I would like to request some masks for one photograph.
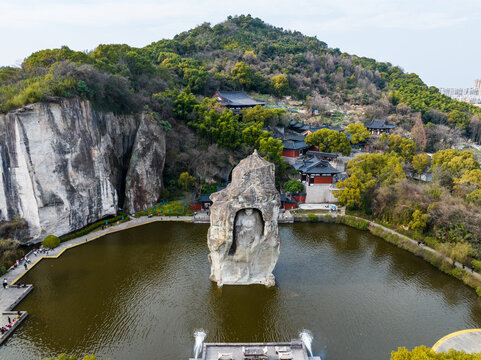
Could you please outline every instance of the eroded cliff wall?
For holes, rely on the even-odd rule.
[[[28,222],[30,240],[38,241],[48,234],[62,235],[82,227],[106,216],[115,214],[125,197],[128,211],[138,210],[144,206],[145,193],[154,202],[162,190],[162,174],[165,156],[165,134],[158,122],[146,114],[119,116],[94,110],[89,102],[76,99],[61,99],[56,102],[33,104],[0,116],[0,222],[22,218]]]

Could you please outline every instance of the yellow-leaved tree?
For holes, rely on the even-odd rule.
[[[350,134],[350,140],[352,144],[356,144],[364,142],[371,137],[371,134],[367,129],[362,123],[350,123],[345,129],[345,133]]]

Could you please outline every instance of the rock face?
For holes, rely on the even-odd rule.
[[[275,286],[275,279],[272,273],[279,256],[280,237],[279,237],[277,221],[280,203],[280,196],[275,187],[275,167],[255,152],[240,162],[234,169],[232,175],[232,182],[223,190],[211,195],[212,205],[210,209],[210,221],[211,225],[208,232],[209,260],[211,264],[211,272],[210,279],[220,286],[227,284],[263,284],[267,286]]]
[[[6,114],[0,114],[0,221],[11,221],[21,218],[25,219],[28,225],[31,242],[39,241],[47,234],[61,235],[75,230],[106,216],[115,214],[126,197],[129,211],[141,209],[146,193],[153,202],[162,190],[162,173],[165,154],[165,136],[160,125],[145,114],[121,116],[95,111],[89,102],[76,99],[61,99],[56,102],[32,104]],[[157,143],[147,145],[150,140]]]
[[[124,207],[130,210],[140,210],[158,200],[160,191],[163,187],[163,172],[166,150],[166,144],[165,133],[155,120],[147,120],[148,118],[144,116],[137,131],[127,174],[126,179],[126,195]]]

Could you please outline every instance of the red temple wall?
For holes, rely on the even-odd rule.
[[[294,158],[295,157],[299,157],[300,152],[298,151],[300,150],[288,150],[284,149],[282,153],[282,156]]]
[[[332,177],[315,177],[314,180],[314,184],[331,184],[332,182]]]

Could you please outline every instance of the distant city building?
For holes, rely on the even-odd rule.
[[[474,83],[474,87],[478,89],[481,93],[481,79],[475,79]]]
[[[481,79],[476,79],[474,82],[474,87],[470,88],[440,88],[440,93],[450,97],[455,100],[467,102],[476,105],[481,105]]]

